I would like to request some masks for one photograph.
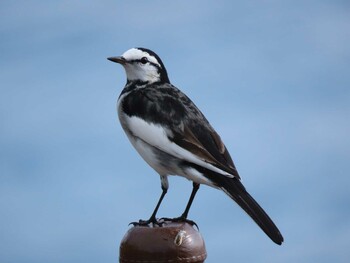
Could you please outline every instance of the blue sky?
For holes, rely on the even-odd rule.
[[[285,237],[285,243],[280,247],[272,243],[256,225],[223,193],[205,186],[200,189],[189,216],[197,222],[206,241],[209,262],[347,262],[350,256],[348,245],[350,241],[350,179],[348,172],[350,157],[350,4],[346,1],[96,1],[13,1],[1,2],[0,15],[0,212],[0,261],[6,263],[116,262],[118,255],[118,246],[131,221],[149,217],[161,191],[159,177],[140,158],[127,140],[118,122],[115,108],[116,100],[125,83],[125,74],[122,68],[106,60],[108,56],[119,55],[133,46],[147,47],[159,54],[166,66],[172,83],[189,95],[220,134],[232,156],[247,188],[272,217]],[[178,216],[184,209],[192,184],[182,178],[170,178],[170,190],[159,212],[159,216]]]

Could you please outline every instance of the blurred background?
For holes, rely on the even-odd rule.
[[[282,246],[275,245],[236,204],[221,192],[205,186],[201,187],[189,216],[197,222],[206,241],[209,262],[347,262],[350,257],[350,178],[348,170],[350,159],[350,5],[347,1],[105,1],[84,0],[24,1],[1,1],[0,13],[0,262],[5,263],[118,262],[119,244],[131,221],[149,217],[161,192],[159,176],[140,158],[128,141],[117,120],[116,101],[126,81],[123,67],[105,60],[110,56],[120,55],[130,47],[147,47],[159,54],[166,66],[172,83],[184,91],[204,113],[223,139],[231,154],[247,188],[277,224],[286,240]],[[182,214],[193,185],[182,178],[171,177],[169,190],[158,216],[174,217]]]

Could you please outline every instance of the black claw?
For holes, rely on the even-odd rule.
[[[137,222],[131,222],[130,221],[129,226],[131,225],[136,226],[149,226],[150,224],[155,225],[162,226],[164,222],[160,222],[160,221],[154,218],[155,219],[151,218],[148,220],[141,220],[141,219]]]

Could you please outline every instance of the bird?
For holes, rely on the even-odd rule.
[[[149,49],[141,47],[129,49],[120,56],[107,57],[108,60],[119,64],[126,70],[126,83],[117,101],[117,112],[121,125],[132,145],[141,156],[160,176],[162,192],[153,212],[148,220],[141,220],[133,224],[145,225],[157,223],[157,212],[169,187],[168,177],[172,175],[181,176],[193,182],[193,187],[186,208],[180,217],[173,219],[177,221],[187,221],[190,208],[200,185],[206,185],[221,190],[237,203],[276,244],[281,245],[284,239],[278,228],[267,214],[248,192],[242,183],[241,178],[229,153],[220,136],[192,100],[170,82],[167,71],[161,59],[156,53]]]

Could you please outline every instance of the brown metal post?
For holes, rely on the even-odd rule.
[[[190,224],[182,222],[177,222],[165,221],[162,226],[135,226],[129,229],[122,240],[120,246],[120,254],[119,259],[120,263],[159,263],[163,262],[172,263],[181,262],[183,263],[202,262],[206,259],[207,255],[204,241],[200,233]]]

